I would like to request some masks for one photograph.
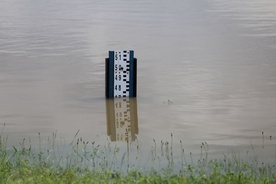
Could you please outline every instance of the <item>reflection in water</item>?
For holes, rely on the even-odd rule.
[[[106,108],[107,128],[107,132],[108,136],[110,136],[111,141],[127,141],[127,142],[136,140],[136,136],[138,133],[138,125],[137,106],[137,102],[136,98],[116,98],[114,99],[106,99]]]

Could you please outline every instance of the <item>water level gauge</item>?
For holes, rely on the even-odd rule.
[[[106,98],[110,98],[129,97],[136,97],[137,83],[137,60],[134,56],[134,51],[130,50],[125,50],[121,51],[109,51],[109,58],[106,58],[106,64],[105,62],[106,72],[105,80],[106,82]]]

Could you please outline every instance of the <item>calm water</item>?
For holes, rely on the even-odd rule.
[[[275,0],[206,0],[202,1],[186,0],[141,0],[137,1],[119,0],[57,0],[0,0],[0,124],[2,128],[5,123],[3,135],[8,135],[8,144],[17,144],[24,138],[30,137],[35,143],[39,132],[46,137],[55,132],[69,143],[79,129],[79,135],[88,140],[97,140],[104,143],[108,137],[119,145],[126,139],[126,132],[116,127],[109,112],[117,102],[106,101],[104,95],[104,62],[109,50],[133,49],[138,60],[138,97],[132,104],[132,129],[128,132],[134,140],[138,139],[145,149],[150,149],[154,138],[160,146],[160,140],[170,140],[172,132],[176,148],[177,142],[181,141],[188,152],[199,153],[202,142],[208,142],[210,153],[221,155],[233,151],[242,154],[249,150],[260,157],[276,162],[276,6]]]

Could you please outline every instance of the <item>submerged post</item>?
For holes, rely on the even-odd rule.
[[[109,51],[109,58],[106,58],[105,63],[105,94],[106,98],[110,98],[131,97],[136,97],[137,93],[137,60],[134,56],[134,51],[132,50],[125,50],[123,51]]]

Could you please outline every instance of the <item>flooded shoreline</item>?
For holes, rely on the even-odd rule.
[[[4,135],[8,137],[8,145],[17,145],[24,139],[31,138],[33,142],[38,142],[38,132],[46,139],[55,132],[67,143],[71,141],[78,130],[82,138],[91,141],[96,140],[103,144],[108,139],[116,140],[119,131],[121,140],[125,140],[124,135],[131,135],[132,139],[141,141],[146,152],[150,152],[154,140],[158,143],[170,140],[172,134],[178,149],[180,140],[188,151],[200,155],[201,144],[207,142],[212,153],[222,155],[234,150],[243,152],[250,150],[260,157],[275,162],[276,114],[276,62],[276,42],[275,31],[276,23],[275,2],[271,0],[259,1],[227,1],[207,0],[203,2],[197,2],[190,0],[171,3],[164,0],[131,2],[120,0],[104,2],[81,0],[77,2],[70,0],[39,2],[32,0],[14,1],[2,0],[0,4],[0,128],[5,124]],[[123,131],[129,124],[122,124],[122,129],[114,129],[114,124],[108,124],[108,111],[113,110],[107,107],[107,102],[104,96],[105,59],[109,50],[125,50],[133,49],[138,60],[137,67],[137,97],[132,114],[138,117],[134,127],[129,133]],[[112,143],[121,145],[125,149],[124,141]]]

